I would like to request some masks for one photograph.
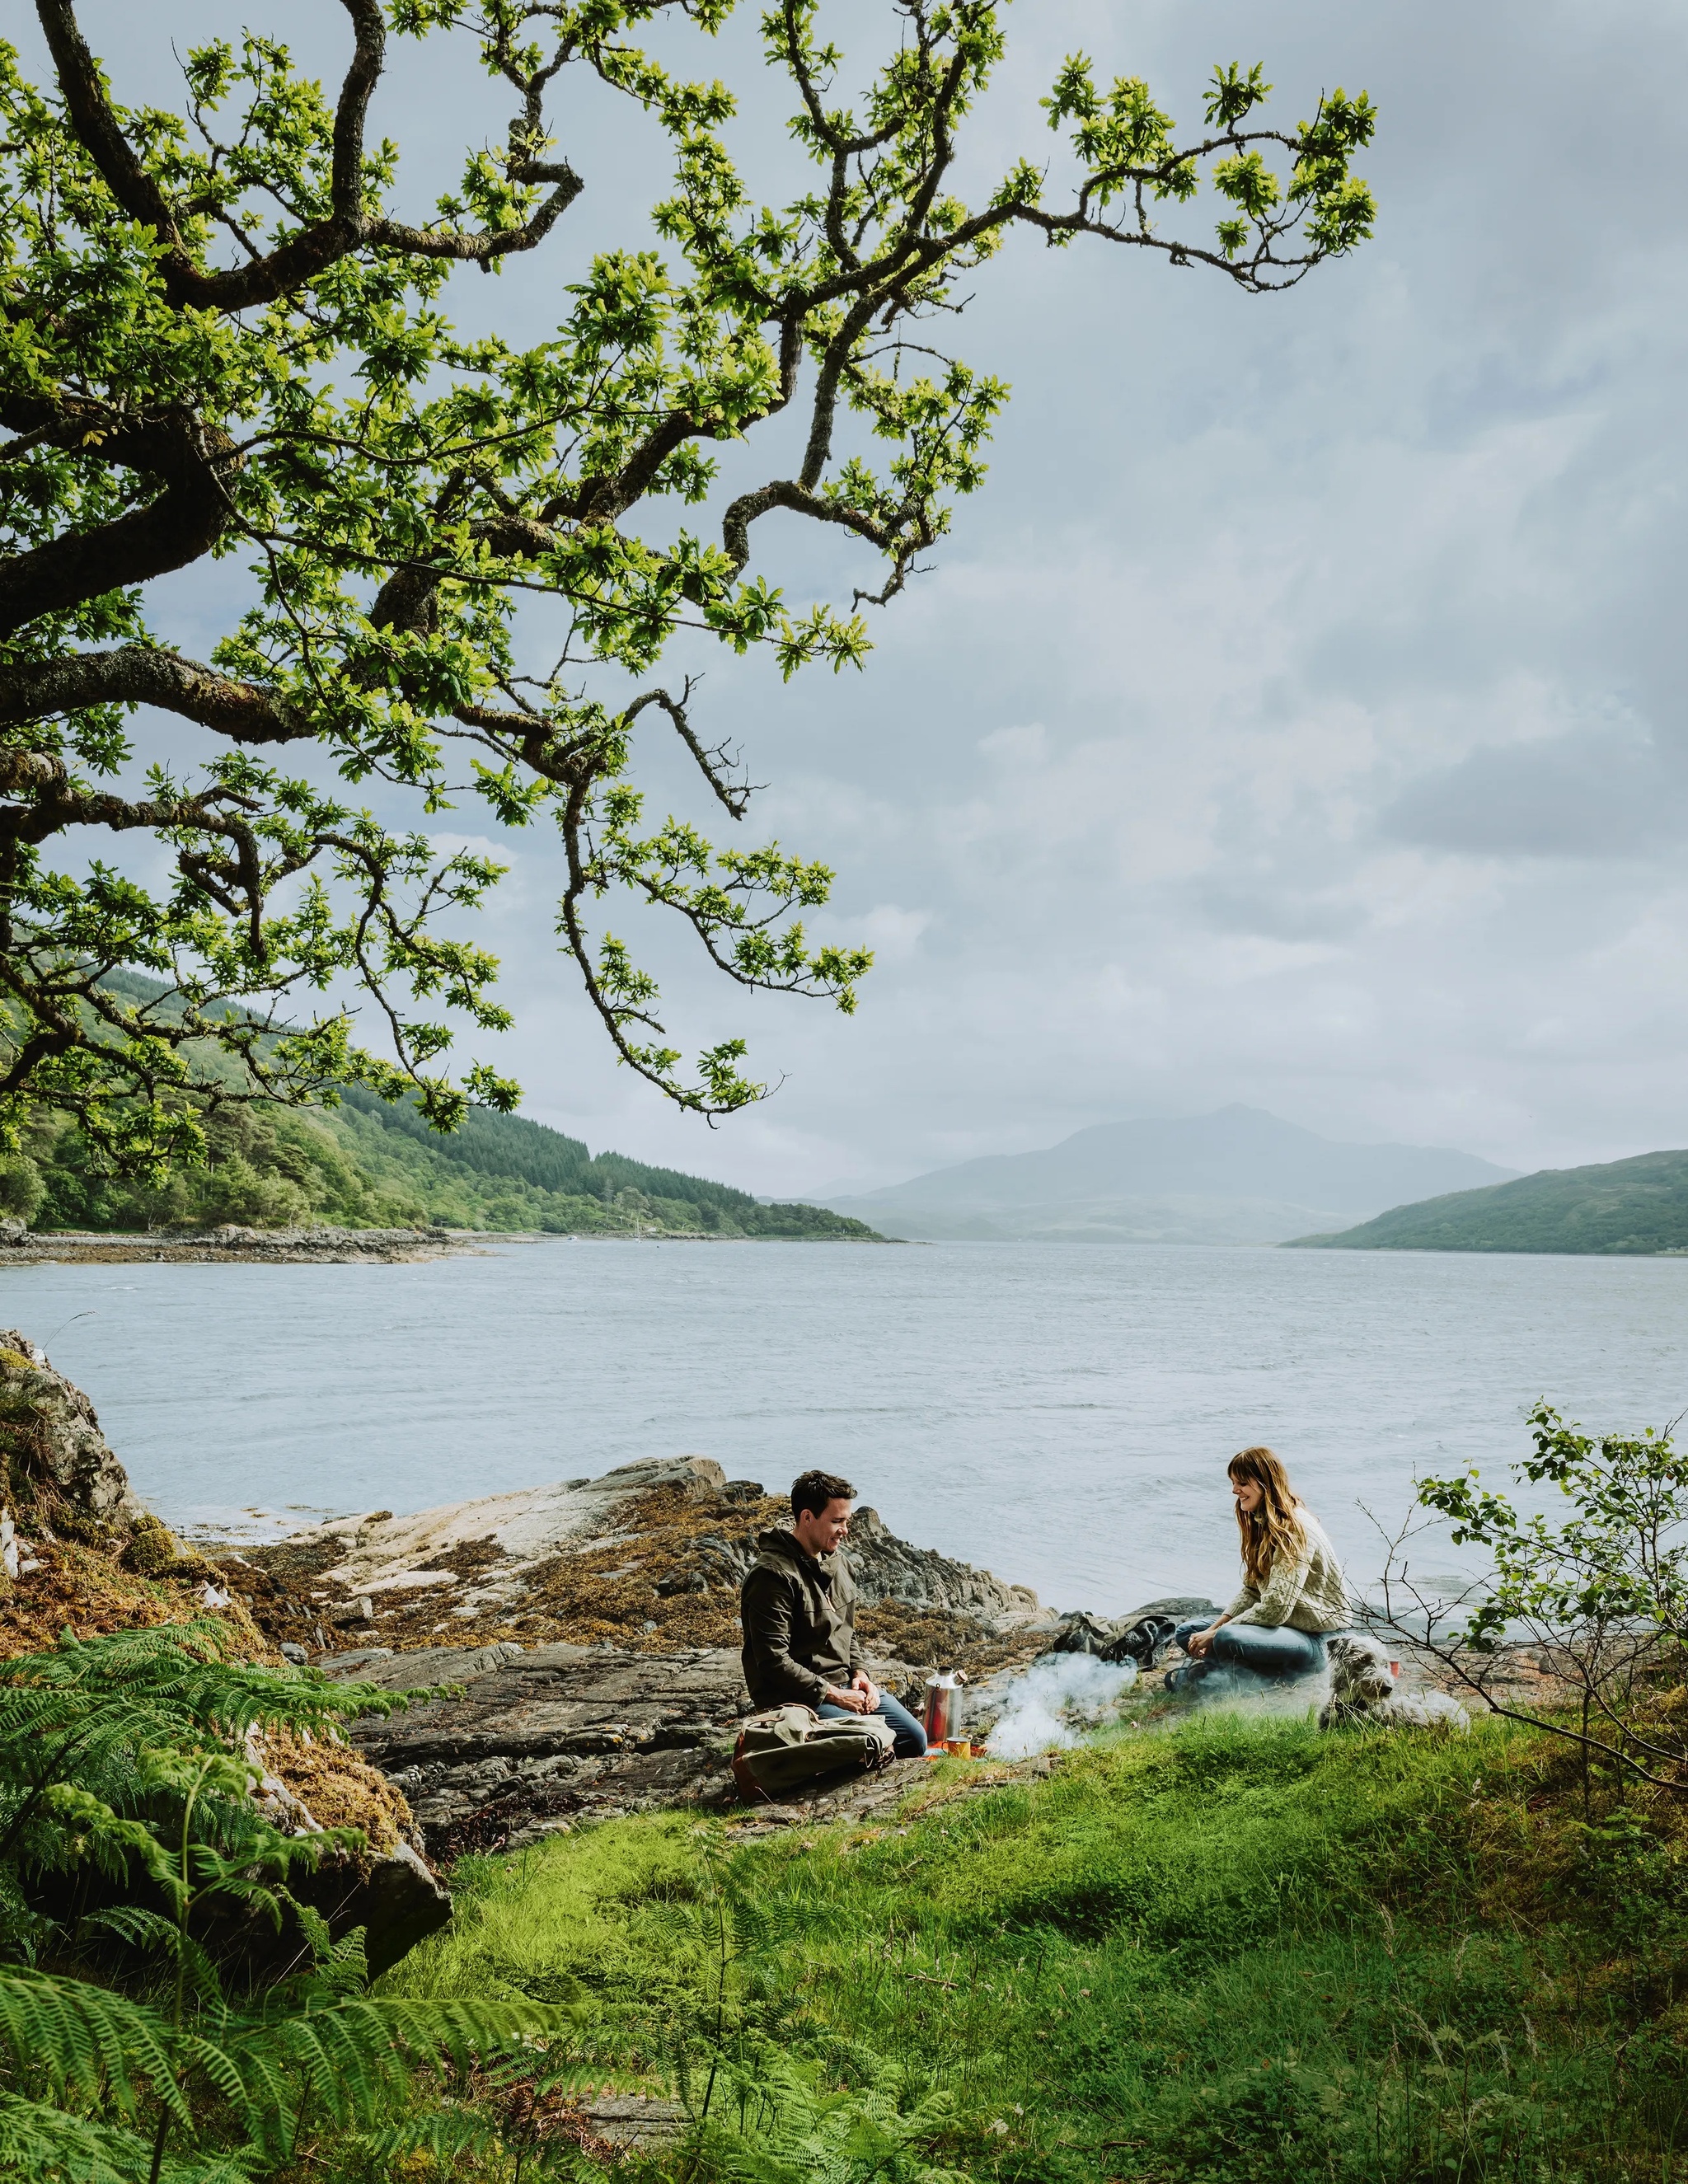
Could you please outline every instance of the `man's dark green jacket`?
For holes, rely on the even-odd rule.
[[[758,1558],[744,1581],[741,1594],[744,1673],[753,1704],[760,1708],[794,1702],[818,1708],[828,1687],[846,1687],[863,1660],[854,1628],[857,1595],[842,1552],[816,1557],[806,1554],[789,1531],[770,1530],[757,1537]]]

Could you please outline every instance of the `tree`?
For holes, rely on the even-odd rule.
[[[1537,1722],[1579,1750],[1586,1800],[1591,1757],[1676,1795],[1688,1790],[1688,1732],[1682,1715],[1684,1650],[1688,1647],[1688,1461],[1666,1430],[1591,1437],[1543,1402],[1530,1415],[1534,1452],[1512,1468],[1522,1486],[1557,1488],[1569,1512],[1557,1523],[1544,1510],[1521,1512],[1507,1496],[1484,1486],[1478,1471],[1417,1481],[1417,1504],[1429,1518],[1412,1517],[1390,1542],[1377,1620],[1439,1662],[1499,1716]],[[1575,1727],[1563,1718],[1563,1704],[1529,1709],[1501,1695],[1508,1648],[1521,1637],[1578,1709]],[[1419,1536],[1439,1538],[1445,1526],[1454,1546],[1485,1548],[1490,1565],[1450,1599],[1444,1581],[1415,1577],[1411,1553]]]
[[[1056,247],[1093,237],[1263,292],[1290,287],[1370,233],[1373,200],[1349,164],[1373,132],[1371,103],[1335,91],[1292,129],[1262,125],[1262,69],[1217,70],[1201,132],[1183,142],[1140,80],[1100,84],[1084,56],[1067,60],[1043,106],[1073,167],[1072,195],[1053,207],[1041,167],[1023,159],[976,205],[950,193],[959,135],[1004,46],[989,0],[894,0],[894,46],[854,106],[839,103],[844,56],[820,31],[818,0],[778,0],[760,21],[765,58],[795,101],[790,128],[814,185],[782,209],[755,203],[726,152],[730,91],[677,75],[634,41],[653,26],[714,34],[733,0],[342,0],[351,50],[331,106],[274,37],[249,31],[188,52],[181,113],[125,106],[86,46],[71,0],[36,0],[54,79],[40,89],[0,50],[0,1128],[44,1100],[71,1114],[114,1166],[144,1170],[194,1150],[208,1101],[317,1097],[339,1083],[416,1096],[448,1128],[469,1097],[508,1108],[518,1089],[483,1064],[448,1072],[452,1017],[502,1028],[491,956],[444,928],[496,882],[495,862],[388,828],[303,769],[324,754],[346,788],[376,779],[413,791],[423,820],[470,794],[505,827],[553,819],[566,850],[557,930],[619,1058],[685,1107],[713,1117],[760,1096],[737,1038],[711,1046],[687,1078],[660,1022],[655,983],[593,911],[610,894],[672,911],[731,980],[851,1004],[869,955],[806,936],[832,873],[773,844],[718,850],[682,818],[649,824],[633,772],[637,739],[666,723],[735,823],[753,794],[733,755],[655,675],[677,629],[775,653],[783,670],[860,664],[869,645],[862,609],[890,602],[983,476],[983,448],[1007,390],[928,337],[965,306],[964,283],[1022,226]],[[561,324],[537,346],[457,334],[442,308],[449,275],[554,254],[582,181],[547,117],[569,85],[638,107],[666,134],[674,174],[653,216],[665,252],[633,247],[570,265]],[[460,183],[418,224],[398,214],[398,148],[373,132],[390,35],[458,40],[511,98],[504,146],[470,150]],[[878,586],[799,612],[753,564],[757,524],[776,509],[843,529],[879,560]],[[237,554],[252,571],[248,604],[205,660],[176,650],[148,612],[147,586],[163,574]],[[140,796],[109,785],[136,751],[140,705],[208,731],[208,757],[192,779],[158,763]],[[726,498],[716,449],[756,437],[788,410],[805,422],[796,468]],[[169,852],[169,885],[149,890],[109,859],[137,832]],[[1211,242],[1162,233],[1161,209],[1193,203],[1206,186],[1221,213]],[[47,855],[90,827],[114,845],[80,872]],[[388,1051],[357,1045],[346,994],[370,997]],[[562,613],[566,638],[541,657],[534,609]],[[110,981],[122,966],[166,981],[162,999]]]

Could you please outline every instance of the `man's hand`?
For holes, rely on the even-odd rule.
[[[827,1702],[851,1712],[864,1714],[873,1711],[877,1702],[877,1694],[873,1693],[872,1687],[858,1672],[858,1677],[849,1688],[827,1687],[825,1696]]]
[[[864,1671],[857,1670],[852,1679],[852,1689],[866,1694],[866,1712],[873,1712],[878,1706],[880,1696],[877,1689]]]

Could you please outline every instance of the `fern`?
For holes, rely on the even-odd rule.
[[[53,2106],[0,2092],[0,2178],[25,2178],[33,2184],[150,2184],[153,2152],[152,2139],[137,2132],[65,2112]],[[237,2153],[170,2155],[167,2153],[159,2164],[159,2184],[252,2184],[252,2170]]]
[[[231,1660],[220,1627],[198,1624],[75,1641],[0,1664],[0,2176],[91,2184],[242,2184],[298,2159],[306,2126],[376,2137],[413,2099],[417,2081],[471,2069],[519,2043],[566,2032],[568,2014],[534,2003],[426,2003],[370,1996],[360,1933],[334,1942],[324,1919],[290,1892],[289,1876],[329,1850],[360,1845],[356,1831],[286,1836],[257,1809],[243,1739],[255,1727],[331,1735],[348,1715],[389,1709],[405,1696]],[[210,1938],[223,1929],[289,1919],[301,1937],[304,1970],[248,2000],[231,2000]],[[96,1881],[117,1899],[70,1908]]]
[[[724,2071],[718,2109],[697,2128],[698,2152],[720,2172],[749,2184],[967,2184],[962,2173],[930,2160],[924,2147],[953,2126],[953,2109],[948,2094],[933,2092],[904,2106],[912,2082],[907,2072],[883,2064],[871,2087],[828,2090],[818,2068],[770,2043],[757,2046]]]

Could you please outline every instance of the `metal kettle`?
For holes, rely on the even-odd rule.
[[[933,1672],[926,1680],[923,1725],[929,1746],[953,1745],[961,1741],[967,1677],[962,1670]]]

